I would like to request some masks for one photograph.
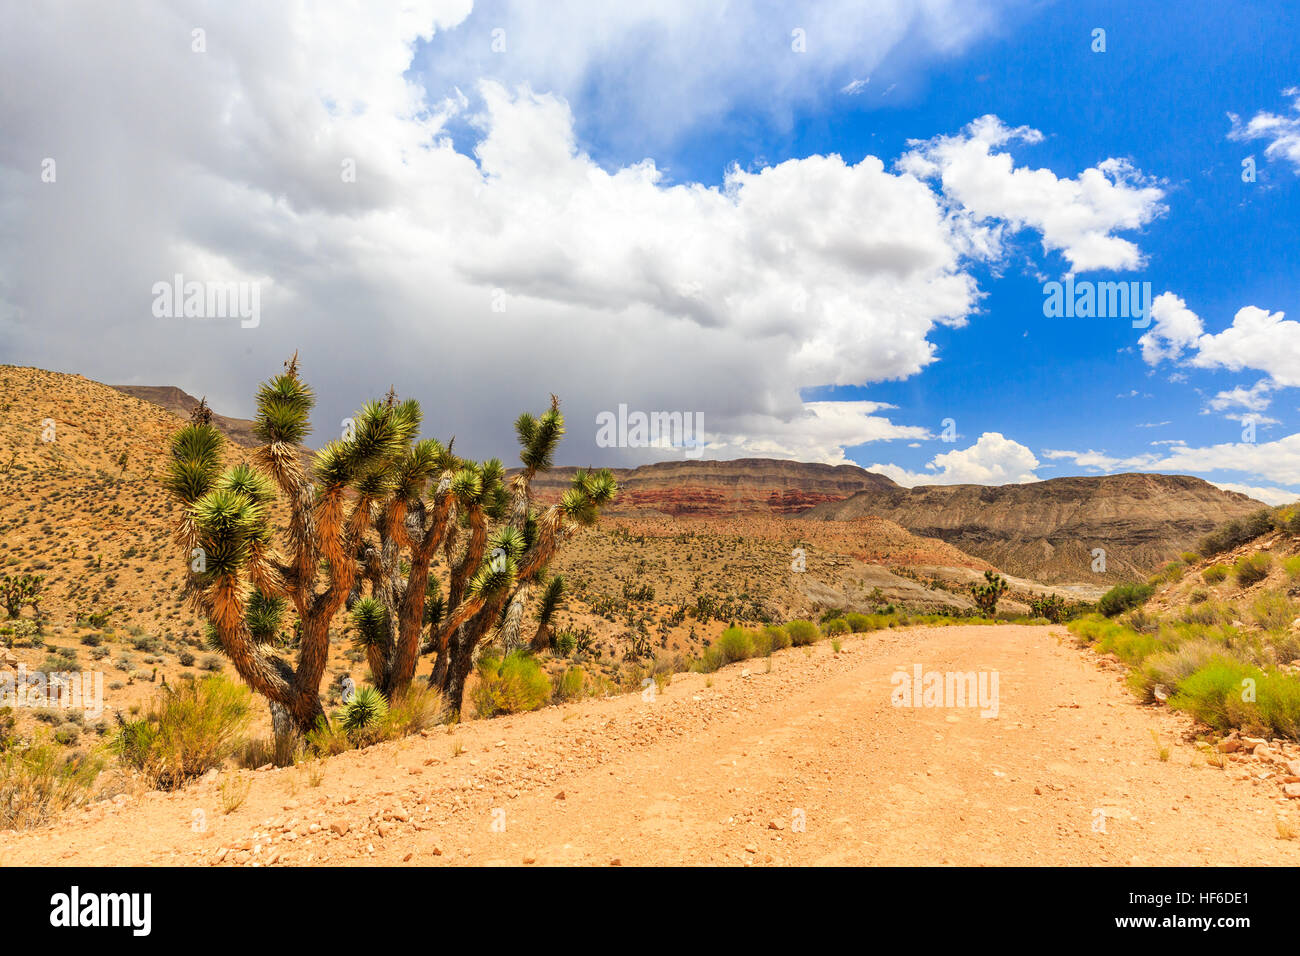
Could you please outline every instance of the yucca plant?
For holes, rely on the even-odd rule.
[[[429,684],[442,691],[451,710],[458,712],[476,647],[489,635],[507,648],[517,646],[527,598],[563,541],[574,529],[592,523],[618,490],[610,471],[579,471],[561,501],[542,510],[533,506],[530,484],[537,471],[549,468],[564,427],[557,398],[541,416],[522,415],[516,422],[524,468],[508,483],[502,463],[463,461],[435,439],[416,440],[423,420],[419,403],[389,394],[384,401],[364,404],[347,435],[324,446],[305,469],[302,446],[315,397],[299,376],[296,354],[281,373],[258,390],[253,461],[222,470],[224,442],[204,404],[174,437],[164,483],[182,508],[174,534],[190,561],[189,594],[210,625],[210,642],[228,656],[241,677],[304,733],[325,719],[319,693],[329,649],[329,627],[347,606],[359,645],[364,647],[377,691],[391,700],[411,686],[422,648],[438,655]],[[296,662],[286,660],[275,641],[282,616],[291,610],[296,617]],[[441,548],[449,569],[445,592],[429,570]],[[274,529],[270,516],[277,496],[287,505],[287,527]]]
[[[355,735],[365,731],[382,721],[388,712],[388,702],[378,690],[372,687],[361,687],[340,712],[340,722],[342,729],[350,735]]]

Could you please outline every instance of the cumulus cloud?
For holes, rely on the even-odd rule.
[[[1151,328],[1138,340],[1143,358],[1148,364],[1154,365],[1165,360],[1174,360],[1180,357],[1184,350],[1193,345],[1203,332],[1204,328],[1200,318],[1187,307],[1185,301],[1169,291],[1156,296],[1150,305]]]
[[[925,472],[912,472],[892,464],[875,464],[868,466],[868,470],[878,472],[907,487],[928,484],[999,484],[1032,482],[1040,479],[1034,472],[1040,463],[1027,447],[996,432],[986,432],[970,447],[936,455],[927,465]]]
[[[180,384],[229,414],[249,415],[254,387],[296,349],[319,396],[316,440],[328,440],[362,400],[395,388],[426,403],[426,427],[476,457],[513,448],[509,422],[560,393],[571,423],[562,458],[630,465],[659,452],[595,446],[595,415],[616,407],[702,413],[717,455],[768,454],[833,461],[863,442],[926,436],[864,405],[802,402],[804,388],[907,378],[935,362],[934,329],[965,325],[982,297],[968,266],[997,257],[1001,214],[1092,261],[1124,259],[1103,233],[1142,219],[1132,208],[1141,195],[1105,164],[1070,181],[1020,167],[1011,182],[1051,183],[1051,200],[1077,210],[1074,226],[1033,202],[991,201],[968,181],[960,155],[952,161],[952,194],[876,157],[807,156],[755,171],[731,170],[720,187],[672,182],[652,159],[606,169],[584,150],[571,102],[542,87],[482,80],[435,95],[413,63],[416,51],[467,28],[468,2],[391,0],[358,6],[176,4],[162,15],[91,6],[70,17],[30,17],[11,5],[0,10],[0,61],[15,93],[0,100],[0,336],[7,358],[129,384]],[[251,281],[261,284],[261,324],[155,318],[151,287],[177,274],[199,282]],[[600,14],[564,44],[594,71],[603,58],[586,47],[627,47],[624,13]],[[985,161],[1012,171],[996,118],[974,125]],[[543,16],[510,6],[506,49],[537,59],[520,24]],[[939,46],[960,42],[961,30],[939,16],[961,5],[929,3]],[[57,161],[57,180],[42,182],[40,157]],[[194,48],[194,24],[203,24],[203,51]],[[832,42],[852,46],[841,24]]]
[[[1267,142],[1264,154],[1271,159],[1280,159],[1288,162],[1300,173],[1300,88],[1290,88],[1283,91],[1283,95],[1292,97],[1291,114],[1278,114],[1266,111],[1258,111],[1249,121],[1243,122],[1237,114],[1228,113],[1231,125],[1228,138],[1237,141],[1263,140]]]
[[[1127,160],[1110,158],[1072,178],[1060,178],[1050,170],[1016,166],[1010,154],[998,149],[1011,142],[1039,143],[1043,133],[1025,126],[1010,128],[995,116],[984,116],[971,123],[961,134],[911,142],[913,149],[899,160],[899,167],[924,179],[939,179],[943,193],[977,220],[1004,223],[1009,230],[1031,228],[1040,233],[1045,251],[1060,251],[1074,271],[1137,269],[1145,261],[1136,243],[1113,233],[1138,229],[1164,212],[1162,188],[1147,181]]]
[[[1278,485],[1300,485],[1300,432],[1271,442],[1232,442],[1199,447],[1172,443],[1160,451],[1124,457],[1117,457],[1094,451],[1046,450],[1043,457],[1053,460],[1069,460],[1077,465],[1108,473],[1123,471],[1144,471],[1185,474],[1206,474],[1232,472],[1243,474],[1254,482],[1263,481]]]
[[[1182,360],[1193,367],[1238,371],[1249,369],[1266,373],[1270,377],[1247,389],[1240,386],[1215,396],[1209,406],[1215,410],[1236,406],[1258,411],[1268,406],[1267,392],[1276,388],[1300,386],[1300,323],[1286,319],[1283,312],[1273,312],[1254,306],[1246,306],[1238,310],[1229,326],[1219,333],[1206,333],[1202,319],[1190,310],[1182,299],[1170,292],[1164,292],[1152,302],[1153,327],[1138,340],[1144,360],[1153,366],[1167,360]]]

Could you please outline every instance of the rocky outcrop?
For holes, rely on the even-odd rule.
[[[767,459],[742,459],[727,461],[672,461],[613,471],[621,488],[618,500],[608,513],[630,515],[658,512],[676,516],[721,517],[744,515],[795,515],[818,505],[842,501],[862,491],[898,489],[892,480],[854,465],[831,465]],[[576,468],[560,467],[537,477],[533,486],[541,501],[556,501],[568,486]]]
[[[799,515],[804,520],[848,520],[869,515],[887,518],[920,535],[939,538],[1008,571],[1048,581],[1075,580],[1115,580],[1147,574],[1159,564],[1195,546],[1196,540],[1219,524],[1263,507],[1261,503],[1239,493],[1224,491],[1196,477],[1147,474],[1126,474],[1109,476],[1060,478],[1041,482],[1003,486],[941,485],[866,490],[844,501],[817,506]],[[1096,548],[1105,550],[1105,572],[1092,571]]]

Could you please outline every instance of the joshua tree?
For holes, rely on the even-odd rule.
[[[551,635],[551,621],[563,598],[565,583],[562,575],[556,575],[549,580],[544,588],[537,612],[538,624],[530,645],[533,651],[541,651],[549,646]]]
[[[44,577],[28,575],[5,575],[0,581],[0,599],[10,618],[18,618],[24,605],[32,606],[39,626],[41,618],[41,593]]]
[[[500,461],[478,463],[461,460],[435,439],[417,441],[422,411],[415,400],[398,401],[391,390],[385,402],[367,402],[346,434],[315,454],[310,470],[302,466],[302,447],[315,397],[298,375],[296,354],[283,372],[259,388],[255,432],[262,444],[253,452],[253,462],[221,470],[223,440],[200,405],[191,423],[174,435],[166,484],[183,507],[175,538],[192,558],[189,582],[192,599],[211,624],[212,638],[246,681],[305,732],[325,718],[319,692],[328,654],[330,622],[349,604],[357,642],[365,648],[375,687],[390,699],[406,691],[414,678],[426,626],[430,629],[427,648],[438,654],[431,681],[458,711],[476,647],[488,635],[516,645],[526,599],[567,534],[593,521],[618,489],[609,472],[578,472],[561,502],[538,512],[533,505],[529,483],[537,472],[548,468],[564,428],[556,398],[542,416],[522,415],[516,423],[524,467],[508,485]],[[295,664],[276,651],[279,616],[290,607],[297,614]],[[282,554],[270,519],[277,496],[284,500],[288,516]],[[445,594],[429,568],[441,548],[449,568]]]
[[[998,601],[1007,588],[1007,583],[1001,576],[987,569],[984,573],[986,584],[982,585],[972,585],[971,590],[978,609],[989,618],[995,614]]]

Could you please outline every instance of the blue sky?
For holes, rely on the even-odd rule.
[[[957,132],[975,117],[993,113],[1009,126],[1031,126],[1044,138],[1013,149],[1014,161],[1070,178],[1110,157],[1123,158],[1160,185],[1164,210],[1150,224],[1123,234],[1141,246],[1141,268],[1076,270],[1077,279],[1136,279],[1179,295],[1212,333],[1226,328],[1244,304],[1295,315],[1300,243],[1300,166],[1263,155],[1268,140],[1230,139],[1230,114],[1285,113],[1300,77],[1300,16],[1276,4],[1167,3],[1047,3],[1010,7],[990,32],[953,56],[890,57],[867,74],[843,63],[807,101],[776,111],[747,100],[704,124],[685,124],[648,136],[607,108],[575,115],[579,146],[607,170],[650,158],[674,181],[720,186],[730,166],[753,169],[814,155],[838,154],[851,164],[871,154],[890,162],[909,150],[909,142]],[[901,380],[803,389],[807,400],[868,400],[897,406],[892,419],[941,431],[944,418],[956,421],[960,448],[985,432],[999,432],[1034,449],[1094,451],[1117,460],[1114,465],[1039,458],[1038,477],[1125,469],[1123,460],[1146,456],[1174,441],[1197,447],[1243,442],[1243,405],[1209,409],[1213,395],[1269,379],[1263,371],[1145,362],[1137,341],[1143,333],[1121,318],[1044,318],[1043,278],[1058,279],[1071,268],[1060,252],[1045,252],[1036,234],[1017,234],[997,263],[974,269],[983,298],[966,326],[932,331],[939,361]],[[878,441],[847,447],[848,458],[866,466],[885,460],[916,473],[951,445],[898,439],[889,443],[887,459]],[[1295,432],[1297,391],[1279,387],[1267,408],[1254,412],[1255,442],[1266,444]],[[1199,472],[1224,482],[1298,487],[1244,468],[1201,468]],[[608,89],[593,81],[568,92],[576,103],[608,97]],[[477,7],[464,27],[500,22],[501,8]],[[452,33],[436,38],[425,53],[433,63],[458,38]],[[1255,182],[1243,182],[1241,162],[1250,155],[1256,162]],[[767,39],[775,49],[789,40],[775,27]]]
[[[1300,269],[1300,14],[1267,3],[1080,3],[985,0],[708,4],[671,0],[645,8],[573,1],[388,0],[304,17],[248,1],[215,7],[196,1],[54,22],[6,11],[0,43],[7,83],[30,94],[1,103],[0,351],[3,358],[120,382],[180,384],[230,414],[250,414],[252,389],[297,348],[320,396],[316,430],[323,441],[360,402],[395,387],[426,402],[429,433],[456,434],[465,454],[510,456],[513,415],[560,392],[571,422],[562,460],[627,465],[682,454],[670,441],[654,447],[602,447],[593,423],[616,407],[703,414],[710,457],[775,456],[873,466],[901,482],[998,482],[1135,470],[1193,473],[1274,502],[1300,495]],[[1043,284],[1072,272],[1076,281],[1149,281],[1156,302],[1146,331],[1122,317],[1045,318]],[[158,316],[145,292],[178,273],[201,282],[248,281],[262,293],[257,324]],[[58,183],[39,178],[45,159],[59,159]],[[204,49],[195,52],[191,24],[203,24]]]

